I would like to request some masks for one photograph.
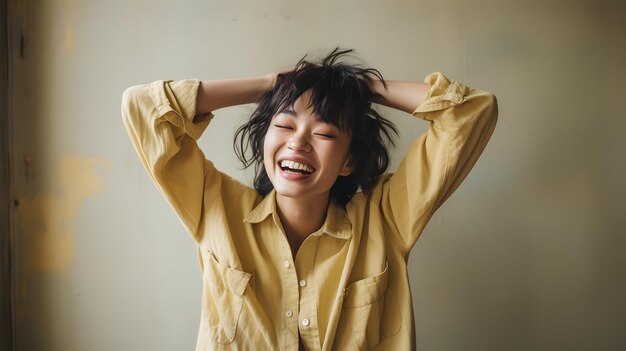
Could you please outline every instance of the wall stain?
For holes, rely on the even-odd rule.
[[[67,55],[71,55],[73,53],[75,40],[74,29],[72,24],[70,23],[69,23],[65,25],[67,26],[66,27],[65,46]]]
[[[55,194],[42,192],[31,198],[25,198],[19,199],[20,206],[16,210],[16,220],[20,243],[23,248],[20,252],[24,263],[21,280],[19,296],[21,301],[18,313],[22,315],[28,313],[25,309],[28,298],[28,286],[33,273],[67,273],[74,262],[76,255],[76,240],[73,225],[75,219],[80,208],[88,198],[104,190],[105,186],[101,175],[101,171],[109,171],[111,167],[111,161],[100,157],[88,157],[76,154],[67,154],[62,157],[56,172],[56,179]]]

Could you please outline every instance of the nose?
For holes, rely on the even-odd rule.
[[[294,135],[288,140],[287,145],[287,146],[290,150],[302,152],[310,152],[311,150],[311,146],[307,139],[301,135],[297,134],[298,135]]]

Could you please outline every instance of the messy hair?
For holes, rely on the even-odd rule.
[[[349,64],[342,61],[354,50],[336,48],[318,63],[308,62],[305,55],[292,70],[278,74],[274,87],[263,94],[259,99],[257,107],[247,123],[237,129],[233,145],[237,156],[246,168],[254,164],[255,171],[254,188],[263,197],[274,189],[263,164],[263,151],[264,139],[273,117],[277,114],[292,106],[303,93],[310,90],[311,94],[311,106],[321,121],[332,124],[343,130],[351,133],[349,152],[355,169],[350,175],[338,177],[330,191],[330,198],[343,206],[348,203],[359,188],[367,195],[388,167],[390,161],[387,145],[395,145],[394,138],[398,133],[394,124],[380,115],[372,106],[372,100],[380,95],[371,92],[368,84],[374,80],[380,80],[386,89],[386,84],[380,72],[372,68],[365,68],[358,64]]]

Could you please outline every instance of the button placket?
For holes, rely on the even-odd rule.
[[[282,328],[284,328],[282,345],[287,346],[283,349],[289,348],[289,345],[298,345],[298,337],[299,321],[298,314],[296,309],[299,304],[299,292],[297,272],[295,261],[291,260],[291,249],[287,242],[286,237],[282,237],[279,243],[282,260],[277,261],[280,277],[281,275],[282,303],[283,316],[282,321]]]
[[[317,287],[315,283],[315,265],[316,255],[320,239],[318,235],[311,235],[305,241],[299,249],[295,262],[298,277],[295,283],[297,284],[299,292],[299,310],[297,314],[299,327],[299,333],[300,337],[308,347],[315,349],[321,349],[317,321],[317,313],[316,309],[317,303],[316,295],[318,294]]]

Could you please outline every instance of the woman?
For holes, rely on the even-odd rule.
[[[159,81],[125,90],[121,112],[127,129],[144,165],[197,244],[203,275],[202,315],[196,350],[352,350],[359,349],[406,350],[415,348],[413,313],[407,273],[408,254],[431,216],[462,182],[480,155],[495,127],[497,112],[495,97],[433,72],[424,83],[385,81],[377,70],[343,62],[350,50],[335,49],[318,64],[303,59],[290,71],[256,78],[215,81]],[[257,168],[253,189],[216,170],[212,162],[206,159],[196,143],[217,109],[248,103],[259,104],[247,124],[238,129],[235,140],[236,152],[245,165]],[[396,128],[372,108],[372,102],[395,108],[432,122],[428,131],[416,140],[394,174],[383,174],[390,162],[386,146],[392,139]]]

